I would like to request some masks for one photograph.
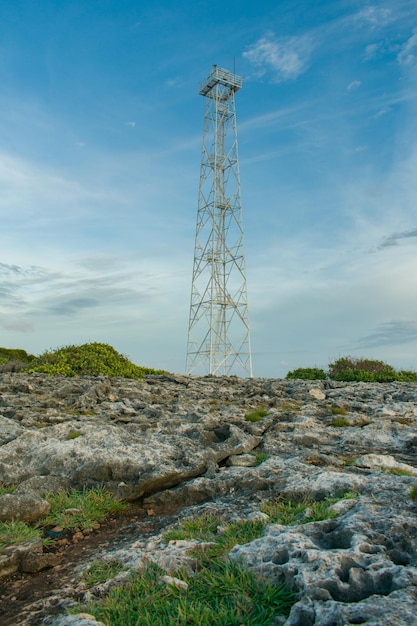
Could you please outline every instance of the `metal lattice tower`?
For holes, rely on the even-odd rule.
[[[186,372],[219,375],[235,374],[252,377],[252,364],[248,310],[240,186],[235,106],[234,94],[242,87],[242,77],[213,65],[213,70],[200,87],[199,94],[206,98],[195,246],[188,336]]]

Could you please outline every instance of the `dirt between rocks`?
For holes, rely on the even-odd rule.
[[[62,612],[60,601],[63,590],[68,589],[67,597],[72,595],[70,590],[79,580],[78,568],[82,562],[92,562],[95,552],[99,553],[105,548],[110,548],[113,544],[119,547],[130,540],[158,533],[167,525],[173,523],[175,516],[173,510],[163,512],[160,516],[149,516],[141,504],[133,503],[128,509],[103,521],[98,529],[85,536],[83,540],[74,542],[71,539],[73,532],[66,537],[70,542],[63,546],[55,544],[48,549],[61,555],[62,559],[58,565],[33,575],[21,573],[2,579],[0,586],[0,606],[1,626],[37,626],[44,623],[44,617],[53,615],[55,605],[57,612]]]

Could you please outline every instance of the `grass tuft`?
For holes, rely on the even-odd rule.
[[[118,501],[108,492],[104,489],[98,488],[94,489],[72,490],[68,492],[49,493],[45,495],[45,499],[50,503],[51,507],[50,513],[42,521],[42,525],[50,525],[59,526],[66,529],[72,529],[79,528],[82,530],[91,530],[110,513],[119,512],[125,509],[126,505]]]
[[[121,571],[123,570],[123,566],[118,560],[111,560],[109,561],[96,561],[90,564],[87,570],[83,574],[83,580],[88,587],[94,586],[94,585],[105,582],[113,578]]]
[[[263,512],[270,516],[272,523],[276,523],[284,525],[290,525],[303,524],[335,518],[339,515],[329,507],[340,500],[354,497],[352,493],[347,493],[340,497],[328,497],[323,500],[317,501],[307,495],[301,498],[291,498],[282,496],[274,500],[262,504],[261,508]]]
[[[0,522],[0,553],[7,547],[11,545],[27,542],[41,538],[41,531],[28,525],[24,522],[20,521],[12,521],[10,522]]]
[[[188,584],[188,590],[180,590],[171,585],[160,585],[160,577],[166,573],[155,564],[149,564],[142,574],[135,574],[131,576],[127,585],[112,589],[101,605],[88,607],[88,611],[110,626],[138,626],[153,626],[157,623],[161,626],[184,626],[188,625],[209,626],[237,626],[243,624],[250,626],[268,626],[279,615],[287,616],[295,598],[285,584],[274,584],[255,579],[245,568],[229,560],[221,559],[211,563],[209,567],[203,567],[191,576],[184,571],[176,572],[176,576]]]

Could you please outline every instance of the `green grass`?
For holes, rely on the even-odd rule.
[[[202,515],[187,519],[181,520],[179,527],[168,531],[163,534],[163,539],[166,543],[172,540],[188,540],[195,539],[201,541],[212,541],[216,535],[218,526],[222,524],[221,517],[207,513]]]
[[[348,412],[345,408],[337,406],[330,406],[329,408],[330,412],[334,415],[347,415],[348,413]]]
[[[417,485],[414,485],[411,490],[410,493],[410,497],[413,501],[417,502]]]
[[[42,526],[53,525],[68,529],[80,528],[81,530],[92,529],[106,517],[110,513],[123,511],[126,505],[114,499],[112,495],[104,489],[94,489],[72,490],[69,492],[50,493],[45,495],[45,499],[51,504],[51,510],[47,517],[43,518],[41,521]]]
[[[72,529],[79,528],[83,530],[92,529],[110,513],[117,512],[124,510],[126,505],[114,499],[112,495],[103,489],[85,489],[80,491],[74,490],[67,492],[49,493],[44,496],[51,506],[49,514],[34,524],[27,524],[21,521],[5,522],[0,522],[0,552],[7,546],[18,544],[31,540],[41,538],[45,527],[52,526],[59,526],[65,529]],[[1,486],[0,494],[13,492],[14,488]],[[51,543],[51,539],[43,539],[44,544]]]
[[[119,562],[115,560],[108,561],[96,561],[90,564],[87,570],[83,574],[82,578],[86,585],[90,587],[114,578],[119,572],[123,570],[123,565]]]
[[[255,456],[255,465],[253,466],[258,466],[268,459],[268,453],[258,452],[257,453],[253,453],[253,456]]]
[[[13,493],[16,488],[16,486],[8,486],[0,484],[0,495],[9,494]]]
[[[267,411],[261,407],[250,413],[245,414],[244,418],[246,421],[253,422],[257,422],[259,421],[268,414],[268,411]]]
[[[130,578],[128,584],[112,589],[101,605],[90,605],[87,610],[109,626],[173,626],[195,625],[200,626],[266,626],[273,623],[274,617],[281,615],[287,616],[294,601],[294,596],[285,584],[274,584],[257,579],[244,568],[230,560],[223,559],[212,562],[209,567],[203,567],[191,576],[184,571],[175,572],[176,576],[188,584],[188,590],[180,590],[171,585],[161,584],[159,578],[167,573],[154,564],[149,564],[142,574],[133,574]]]
[[[417,477],[417,475],[409,470],[396,467],[391,467],[393,468],[387,468],[382,471],[384,471],[390,474],[398,476],[402,476]]]
[[[32,527],[21,521],[12,521],[10,522],[0,522],[0,553],[7,547],[14,544],[17,544],[41,538],[42,533],[39,529]]]
[[[199,626],[266,626],[274,622],[275,617],[288,615],[295,598],[288,586],[284,584],[274,584],[253,576],[243,565],[232,562],[226,555],[234,545],[248,543],[262,535],[264,523],[245,521],[222,525],[222,517],[207,513],[194,518],[182,520],[177,528],[163,534],[164,541],[179,539],[195,539],[214,544],[204,549],[194,549],[189,552],[199,559],[199,568],[191,575],[183,568],[171,574],[188,584],[188,589],[177,589],[174,585],[161,584],[160,578],[167,573],[153,563],[149,563],[143,572],[131,574],[127,583],[112,589],[102,603],[89,605],[86,609],[109,626],[172,626],[194,625]],[[98,577],[107,576],[107,569],[102,574],[98,565]],[[96,580],[94,570],[92,580]]]
[[[330,506],[342,499],[354,498],[354,494],[348,493],[340,497],[328,497],[323,500],[317,501],[308,496],[299,499],[295,498],[281,497],[271,501],[263,503],[261,507],[262,511],[271,517],[271,522],[286,525],[304,524],[317,521],[321,521],[334,518],[338,516],[336,512],[330,509]]]
[[[347,427],[352,425],[349,420],[342,416],[343,417],[338,417],[332,420],[334,421],[331,422],[331,426],[336,427]]]
[[[66,438],[67,440],[71,440],[79,437],[83,435],[84,434],[80,431],[76,430],[71,430],[68,434]]]

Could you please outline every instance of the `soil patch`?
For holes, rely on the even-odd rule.
[[[73,532],[64,534],[68,542],[63,545],[56,542],[45,550],[60,553],[62,559],[60,564],[35,575],[20,573],[4,579],[0,582],[0,611],[2,626],[37,626],[42,624],[46,614],[51,615],[55,604],[57,612],[61,612],[60,606],[60,596],[65,589],[65,595],[71,595],[70,588],[79,582],[79,567],[81,563],[94,560],[94,553],[100,554],[104,548],[116,547],[121,548],[123,544],[145,535],[157,534],[166,526],[174,521],[174,514],[172,510],[156,516],[148,516],[146,510],[140,505],[132,504],[128,510],[106,519],[98,529],[85,536],[83,540],[72,541]]]

